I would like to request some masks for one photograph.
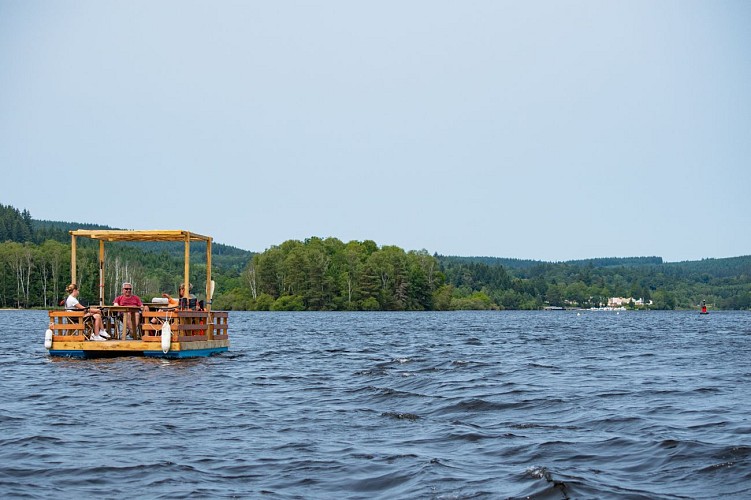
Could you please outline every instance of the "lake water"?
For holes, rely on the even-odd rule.
[[[687,312],[634,312],[230,313],[231,352],[206,359],[169,361],[140,358],[73,360],[48,358],[42,344],[47,322],[45,311],[0,311],[2,350],[0,354],[0,497],[51,498],[442,498],[751,498],[751,313],[719,312],[704,316]]]

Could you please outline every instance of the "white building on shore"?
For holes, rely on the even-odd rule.
[[[650,305],[654,302],[651,300],[645,303],[644,298],[634,299],[631,297],[627,298],[621,297],[612,297],[608,299],[608,307],[624,307],[628,306],[633,303],[634,306],[638,307],[642,307],[645,305]]]

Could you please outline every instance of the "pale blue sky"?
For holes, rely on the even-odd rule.
[[[477,255],[556,260],[596,257],[657,255],[671,261],[751,254],[751,2],[745,1],[322,1],[0,1],[0,165],[4,179],[0,202],[31,211],[34,218],[89,222],[134,229],[180,228],[211,235],[219,242],[258,252],[283,241],[314,236],[362,240],[449,255]]]

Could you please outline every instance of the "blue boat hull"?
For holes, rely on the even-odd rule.
[[[228,346],[213,347],[200,349],[172,350],[165,353],[161,350],[140,350],[124,351],[120,350],[114,351],[110,350],[56,349],[51,349],[48,351],[50,356],[57,357],[84,359],[121,357],[126,356],[143,356],[152,358],[181,359],[204,357],[210,356],[216,354],[220,354],[229,350]]]

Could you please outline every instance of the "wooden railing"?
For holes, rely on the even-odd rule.
[[[85,328],[84,317],[86,312],[82,311],[49,311],[50,324],[50,328],[53,332],[53,342],[56,337],[61,337],[57,340],[80,341],[85,340],[84,332]]]
[[[186,342],[204,340],[222,340],[228,338],[228,311],[187,311],[176,310],[172,311],[143,311],[140,328],[142,333],[142,341],[161,341],[161,331],[164,321],[169,321],[172,334],[172,341]],[[53,332],[53,340],[64,341],[81,341],[86,340],[84,333],[86,328],[84,311],[49,311],[50,328]],[[110,318],[105,316],[105,328],[113,334]]]
[[[173,341],[186,342],[202,340],[219,340],[228,338],[228,314],[225,310],[216,312],[176,310],[172,311],[143,311],[142,334],[142,341],[161,341],[161,328],[165,321],[169,321]]]

